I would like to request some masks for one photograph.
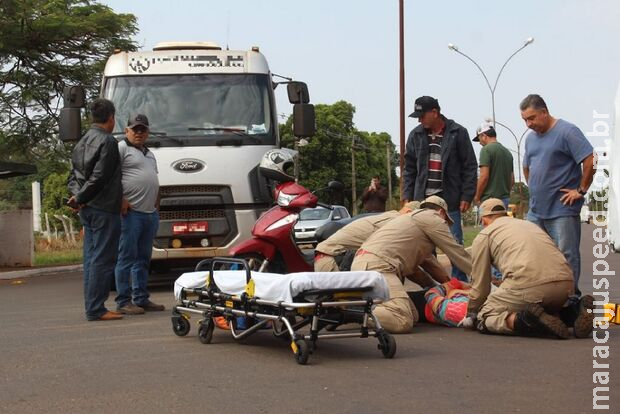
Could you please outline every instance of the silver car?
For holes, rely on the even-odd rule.
[[[309,244],[316,245],[317,241],[315,235],[316,230],[323,225],[332,221],[336,221],[351,217],[347,209],[343,206],[334,205],[331,210],[323,207],[310,208],[302,210],[300,214],[297,222],[294,228],[294,237],[297,244]]]

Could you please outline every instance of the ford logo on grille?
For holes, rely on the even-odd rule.
[[[205,168],[205,164],[200,161],[196,159],[183,159],[177,161],[172,164],[173,169],[180,172],[187,173],[193,173],[201,171]]]

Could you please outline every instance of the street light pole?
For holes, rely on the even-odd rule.
[[[504,69],[507,65],[510,60],[518,53],[534,41],[534,37],[530,37],[526,39],[523,45],[509,56],[504,63],[501,68],[492,87],[488,78],[483,70],[477,62],[465,53],[461,52],[457,46],[451,43],[448,44],[448,48],[463,56],[473,63],[477,68],[480,72],[484,78],[488,88],[491,94],[492,106],[492,115],[494,127],[496,123],[495,116],[495,91],[497,87],[499,79]]]
[[[400,93],[399,97],[400,117],[399,123],[400,125],[400,142],[399,160],[400,174],[399,178],[400,196],[400,201],[402,201],[404,196],[403,197],[404,188],[403,184],[404,168],[405,134],[405,75],[404,60],[405,56],[404,51],[404,0],[399,0],[399,83]]]
[[[517,150],[519,178],[519,182],[522,182],[521,169],[522,171],[521,160],[521,145],[522,141],[529,129],[526,128],[519,138],[517,138],[516,134],[507,126],[504,124],[498,121],[495,123],[501,126],[510,132],[510,133],[514,138],[517,146]]]

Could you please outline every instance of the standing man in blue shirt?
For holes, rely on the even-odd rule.
[[[579,216],[585,195],[592,182],[594,174],[594,165],[593,148],[582,132],[574,125],[561,119],[557,119],[550,115],[545,102],[542,97],[536,94],[530,94],[520,103],[521,117],[532,131],[526,138],[523,163],[524,175],[529,186],[530,196],[530,206],[527,219],[535,223],[548,233],[570,264],[573,274],[576,295],[581,295],[578,286],[580,272],[580,245],[581,227]]]

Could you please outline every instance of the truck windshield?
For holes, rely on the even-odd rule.
[[[168,75],[110,77],[105,80],[103,96],[113,102],[116,108],[116,118],[115,135],[121,135],[131,113],[142,113],[148,117],[151,131],[149,142],[162,146],[197,145],[272,145],[276,142],[271,109],[272,95],[268,74],[216,74],[182,75]]]

